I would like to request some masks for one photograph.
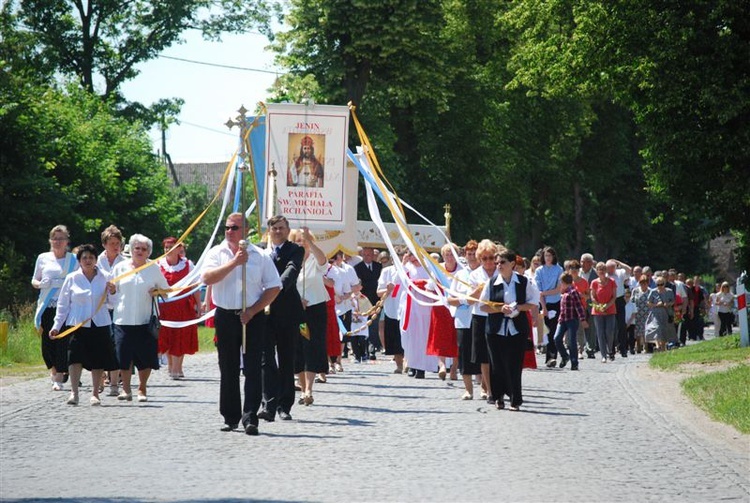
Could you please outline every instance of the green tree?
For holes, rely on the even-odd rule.
[[[750,77],[750,19],[747,2],[727,0],[685,2],[650,1],[572,2],[563,0],[547,1],[530,0],[518,3],[507,15],[507,22],[517,29],[517,45],[513,61],[516,84],[539,90],[546,95],[585,96],[602,93],[626,107],[633,115],[641,141],[641,151],[648,186],[655,196],[679,213],[687,213],[692,224],[686,231],[706,238],[732,230],[741,237],[744,267],[750,266],[750,190],[750,171],[750,88],[747,84]]]
[[[19,256],[25,259],[19,267],[23,274],[22,282],[27,283],[37,254],[48,249],[47,231],[61,222],[69,227],[73,245],[88,242],[98,244],[101,230],[113,222],[127,235],[138,232],[158,240],[179,216],[178,205],[172,194],[166,172],[152,153],[148,137],[141,126],[113,116],[107,103],[73,85],[64,91],[18,80],[16,76],[3,71],[0,76],[0,177],[4,181],[0,187],[0,197],[4,203],[4,214],[0,222],[0,233],[11,241],[3,245],[4,261]]]

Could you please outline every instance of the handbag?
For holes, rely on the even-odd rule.
[[[158,302],[156,297],[152,297],[152,307],[151,314],[148,325],[148,332],[154,339],[158,339],[161,326],[159,318]]]

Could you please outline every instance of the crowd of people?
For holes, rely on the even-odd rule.
[[[246,243],[247,223],[243,214],[233,213],[226,218],[223,241],[208,251],[199,277],[208,288],[205,300],[192,290],[169,301],[154,301],[193,270],[182,245],[173,237],[163,239],[164,257],[150,262],[153,244],[145,235],[131,235],[128,256],[123,254],[123,235],[114,225],[101,234],[103,252],[98,255],[93,245],[82,245],[68,253],[69,233],[63,225],[50,231],[50,251],[39,255],[31,285],[40,290],[36,321],[42,335],[42,352],[54,390],[61,390],[67,377],[72,385],[68,404],[78,405],[82,368],[92,371],[91,405],[101,404],[100,392],[109,387],[109,395],[124,401],[133,401],[131,382],[134,368],[138,375],[137,401],[148,401],[148,377],[165,360],[171,379],[184,379],[183,356],[198,351],[197,326],[189,322],[215,306],[213,321],[220,373],[219,409],[227,432],[241,427],[249,435],[258,435],[259,421],[290,420],[294,404],[312,406],[314,383],[326,383],[329,376],[345,371],[344,364],[363,364],[383,353],[395,363],[394,373],[420,379],[434,373],[440,379],[463,380],[462,400],[474,400],[477,385],[480,398],[500,409],[519,410],[523,405],[522,369],[536,368],[538,354],[546,367],[578,370],[583,360],[600,358],[603,364],[641,352],[665,351],[702,338],[706,319],[715,323],[717,336],[731,335],[735,299],[726,281],[709,294],[698,276],[688,278],[674,270],[653,271],[648,266],[631,266],[617,259],[595,262],[591,253],[561,261],[554,247],[546,246],[528,260],[493,240],[469,241],[463,246],[447,244],[434,256],[417,256],[404,247],[397,247],[395,256],[367,247],[351,258],[339,250],[328,260],[308,228],[292,229],[282,215],[268,220],[268,239],[259,245]],[[149,332],[149,322],[155,309],[163,321],[184,322],[180,328],[161,327],[157,339]],[[243,402],[239,375],[245,375]]]

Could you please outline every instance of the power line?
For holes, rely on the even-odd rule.
[[[161,55],[160,58],[168,59],[173,60],[195,64],[207,66],[223,68],[246,71],[265,73],[276,75],[280,73],[277,71],[267,70],[261,69],[228,65],[219,64],[193,60],[183,58]]]
[[[182,124],[194,127],[216,133],[220,134],[225,135],[236,137],[237,135],[229,132],[215,129],[197,124],[189,122],[183,120],[179,120],[179,123]]]

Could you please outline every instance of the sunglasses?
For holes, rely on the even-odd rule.
[[[237,225],[230,225],[232,226],[225,225],[224,227],[225,231],[235,231],[239,229],[241,228]]]
[[[494,261],[494,257],[490,256],[485,256],[480,258],[480,261],[485,262],[490,261]]]

